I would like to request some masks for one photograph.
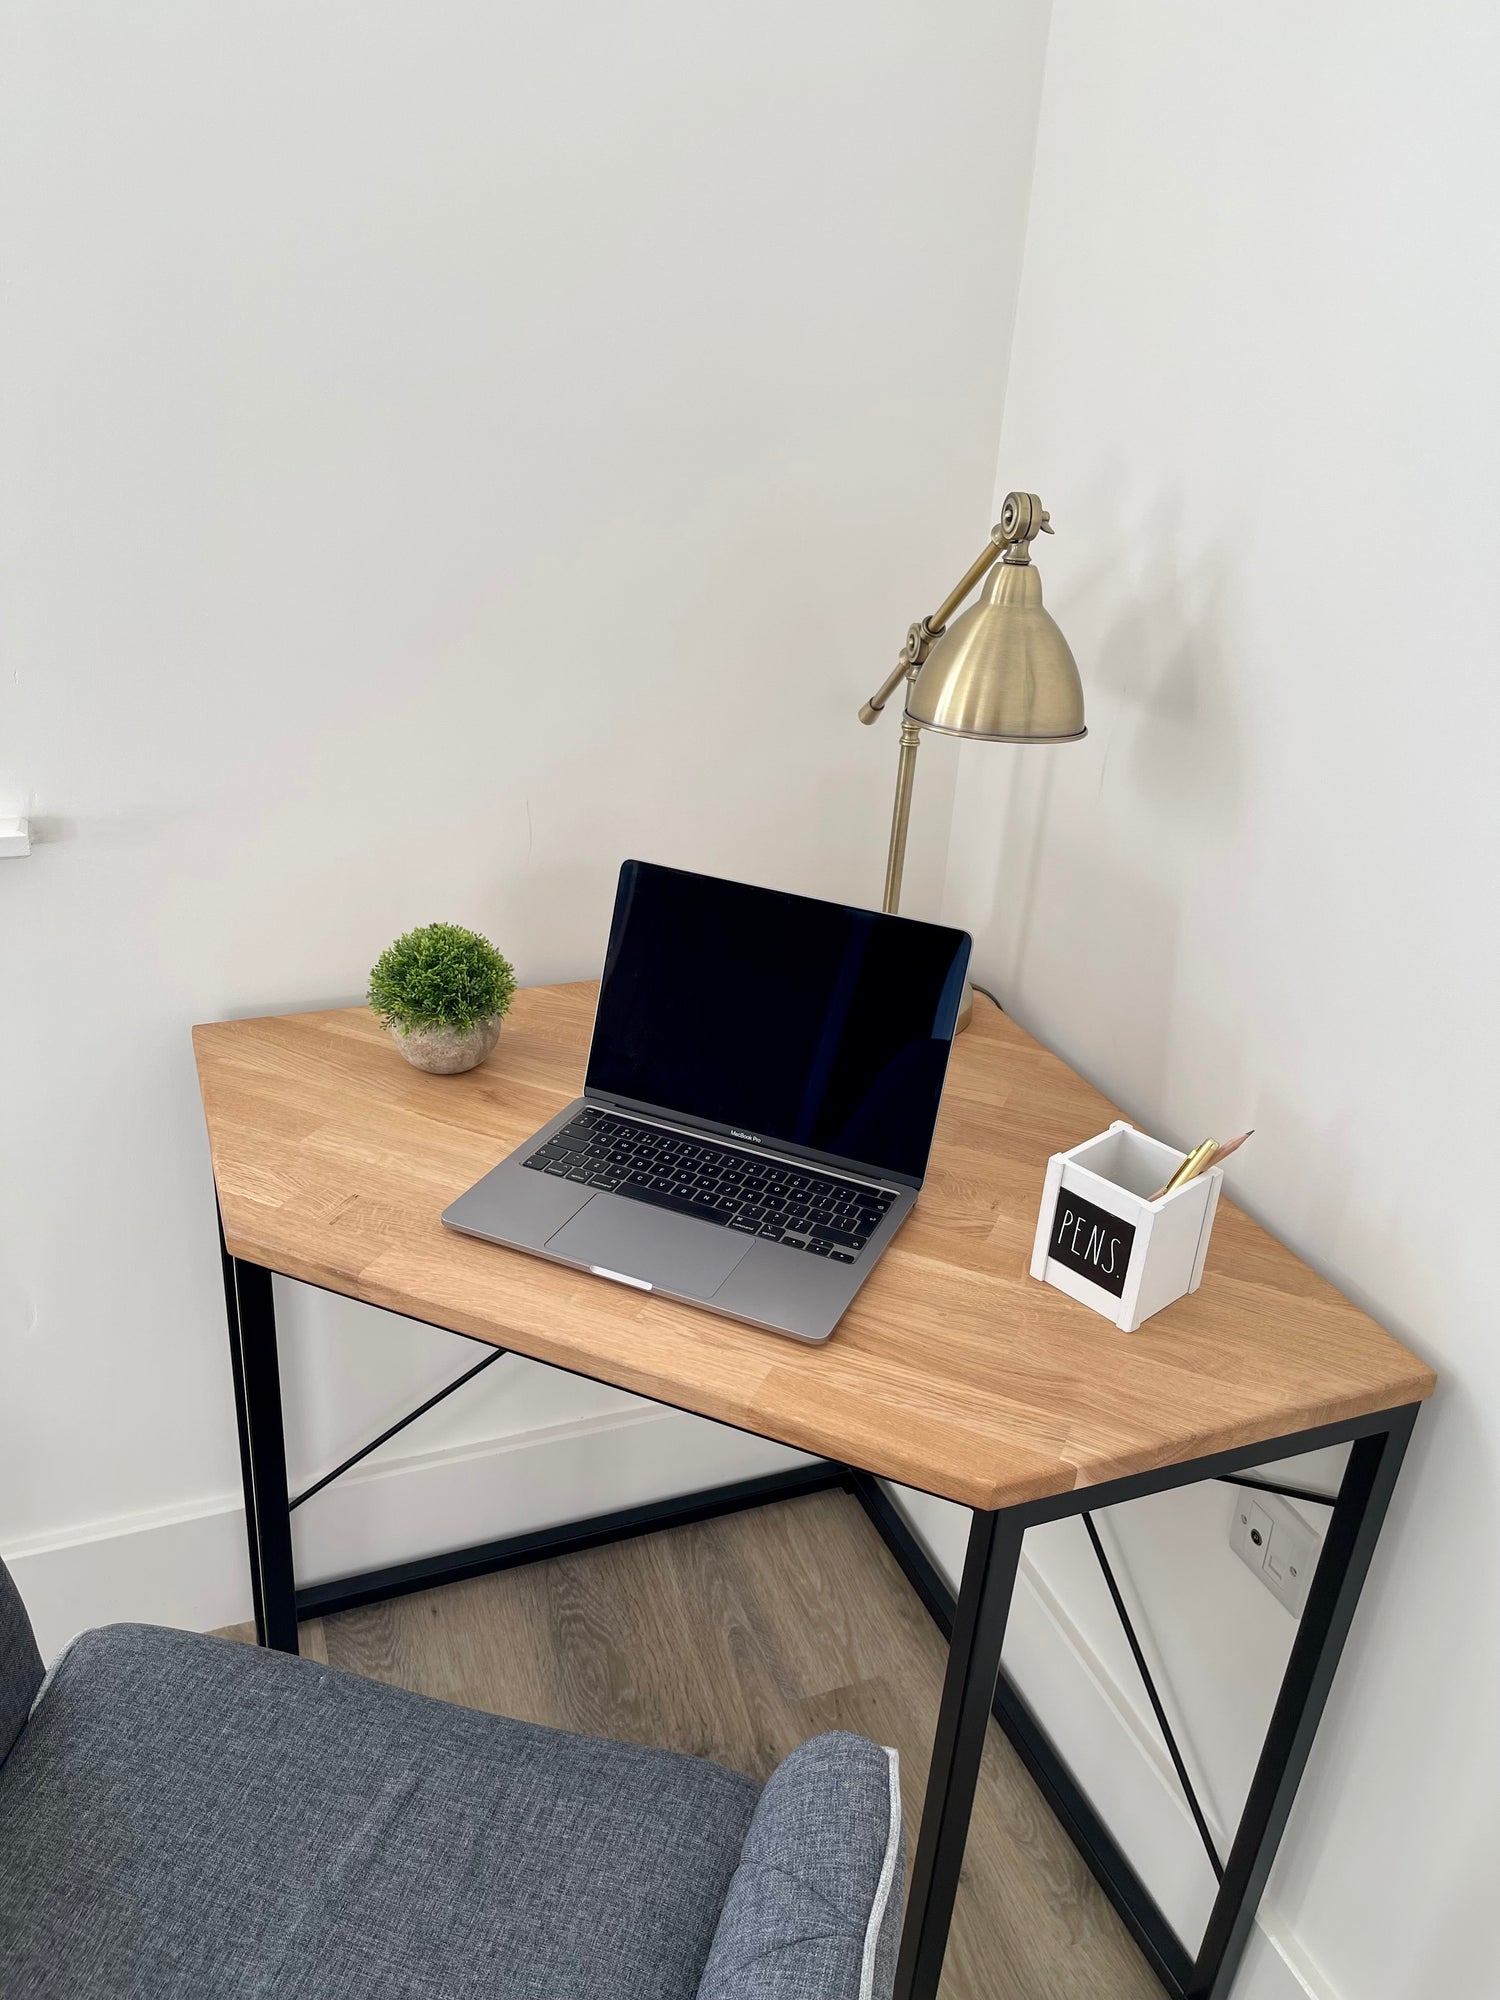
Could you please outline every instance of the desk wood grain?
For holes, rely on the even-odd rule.
[[[227,1244],[238,1258],[982,1508],[1015,1504],[1427,1398],[1435,1379],[1425,1365],[1232,1204],[1221,1201],[1202,1288],[1128,1335],[1027,1273],[1045,1160],[1117,1116],[1105,1098],[990,1003],[977,998],[973,1027],[955,1045],[927,1183],[914,1211],[829,1342],[814,1348],[442,1229],[441,1210],[581,1090],[597,985],[522,989],[492,1057],[464,1077],[431,1077],[408,1065],[364,1008],[200,1025],[193,1036]]]

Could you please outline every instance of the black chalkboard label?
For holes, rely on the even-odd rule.
[[[1122,1295],[1135,1235],[1135,1226],[1064,1188],[1058,1192],[1048,1256],[1117,1297]]]

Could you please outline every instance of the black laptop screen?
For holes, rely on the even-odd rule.
[[[622,867],[587,1077],[588,1090],[761,1140],[827,1154],[917,1182],[925,1169],[968,958],[969,938],[958,930],[632,861]]]

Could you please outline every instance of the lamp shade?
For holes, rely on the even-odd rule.
[[[923,727],[958,736],[991,741],[1036,742],[1076,740],[1086,734],[1082,685],[1076,663],[1063,633],[1043,606],[1040,578],[1032,564],[1001,560],[993,565],[976,601],[937,638],[908,693],[906,716]]]

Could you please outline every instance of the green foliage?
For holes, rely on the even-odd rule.
[[[370,974],[368,1003],[386,1024],[404,1032],[441,1026],[467,1033],[477,1022],[508,1011],[516,985],[513,967],[485,938],[461,926],[437,922],[401,936],[381,954]]]

